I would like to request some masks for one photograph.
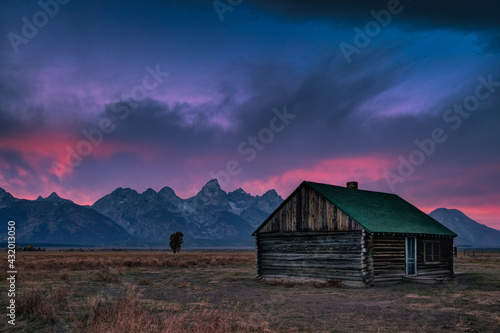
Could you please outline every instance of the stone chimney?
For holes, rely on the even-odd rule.
[[[349,181],[351,182],[347,182],[346,187],[350,189],[358,189],[358,182],[354,181]]]

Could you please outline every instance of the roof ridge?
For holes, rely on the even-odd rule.
[[[303,182],[308,183],[317,184],[326,186],[339,188],[343,189],[347,189],[352,190],[348,188],[343,186],[317,182],[309,181],[304,180],[306,181]],[[359,191],[375,193],[380,194],[390,195],[395,196],[401,198],[400,196],[394,193],[383,192],[379,191],[370,190],[360,189],[354,189],[358,191]]]

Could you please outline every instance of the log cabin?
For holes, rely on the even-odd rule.
[[[453,241],[456,234],[411,204],[395,194],[360,190],[357,182],[348,182],[346,187],[304,181],[255,231],[257,276],[261,278],[299,278],[329,280],[337,280],[344,285],[369,286],[385,283],[396,283],[406,278],[447,279],[454,277],[453,248]]]

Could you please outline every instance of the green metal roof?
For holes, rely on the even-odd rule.
[[[303,182],[318,192],[357,222],[368,231],[374,233],[394,233],[417,234],[427,234],[449,236],[457,236],[457,235],[434,219],[400,197],[394,194],[362,190],[306,181]]]

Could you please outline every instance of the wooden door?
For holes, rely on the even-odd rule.
[[[406,260],[406,275],[408,276],[417,275],[417,262],[416,258],[417,250],[417,246],[416,237],[414,236],[406,236],[405,246]]]

